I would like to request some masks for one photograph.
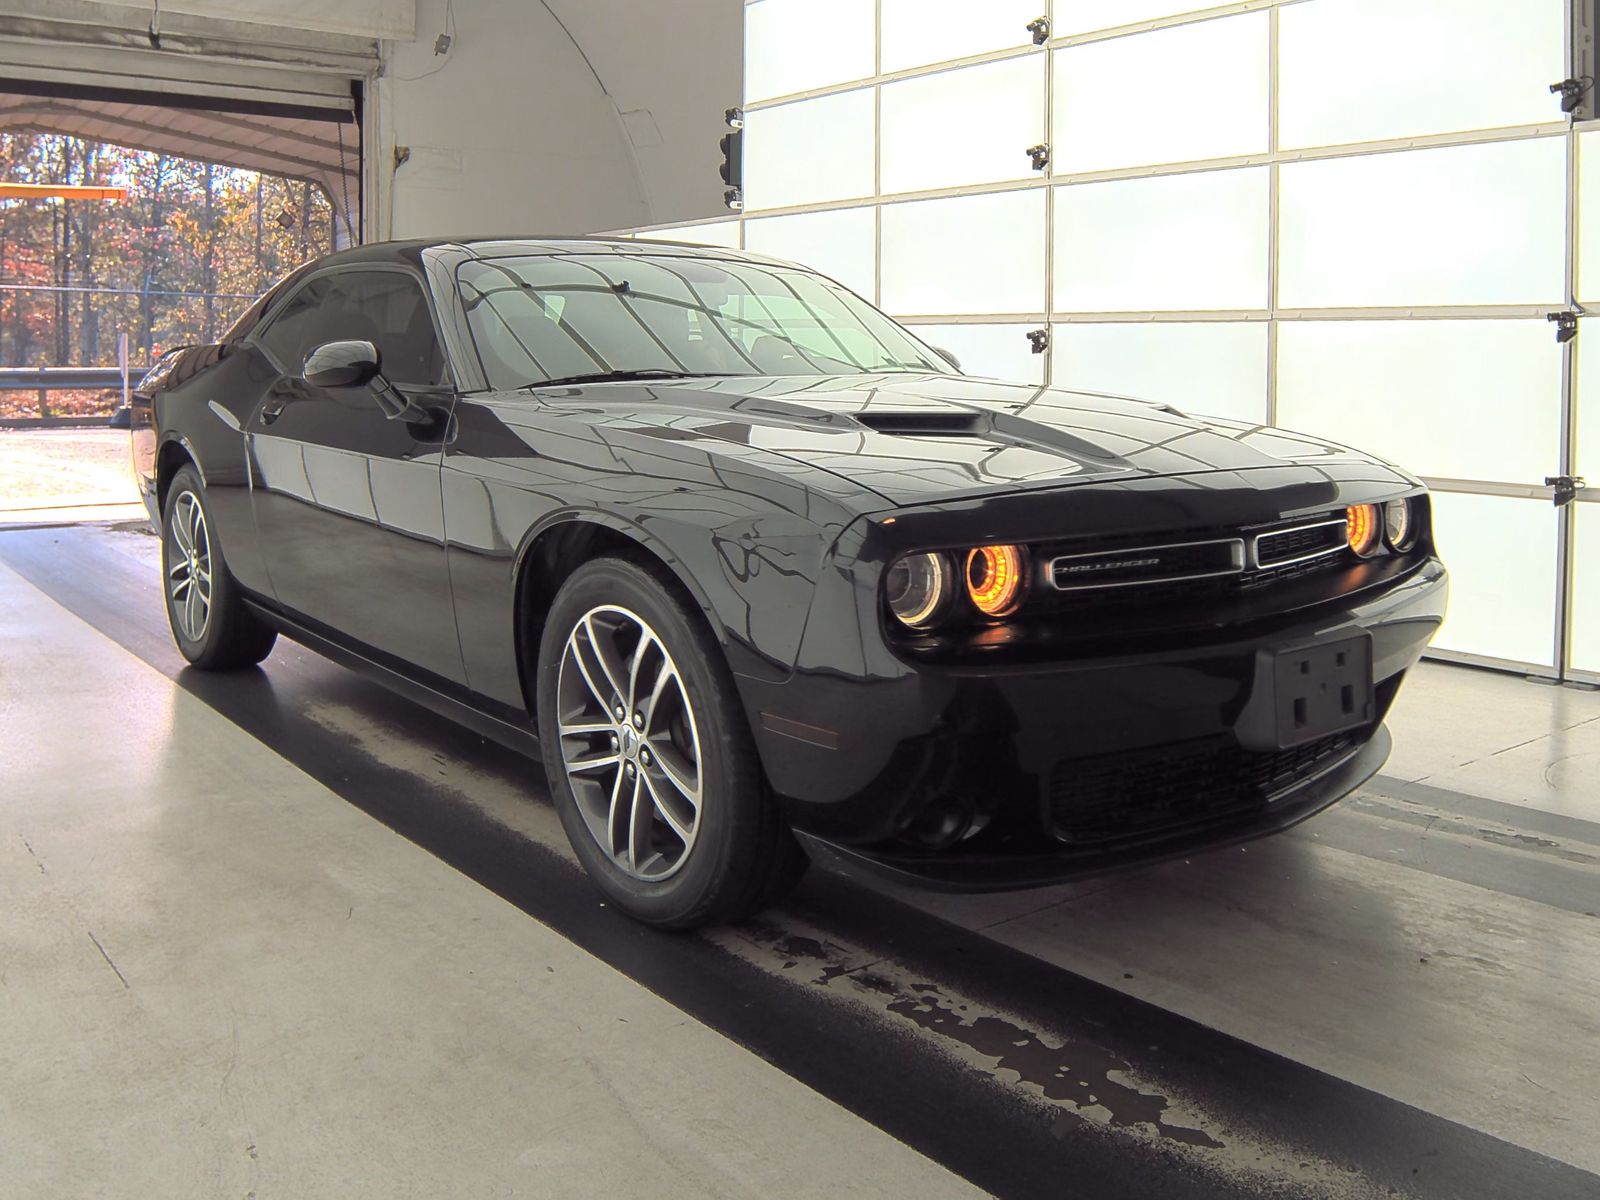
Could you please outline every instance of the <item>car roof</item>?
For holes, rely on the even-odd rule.
[[[669,253],[673,256],[745,261],[776,265],[793,265],[784,260],[733,248],[690,243],[645,237],[569,236],[480,236],[461,238],[411,239],[371,242],[327,255],[315,262],[319,266],[382,262],[416,263],[424,251],[449,248],[482,259],[565,255],[581,253],[615,253],[629,255]]]

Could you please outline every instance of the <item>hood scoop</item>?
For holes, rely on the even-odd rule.
[[[852,414],[856,421],[878,432],[909,437],[977,437],[985,430],[985,415],[977,412],[963,411],[869,411]]]

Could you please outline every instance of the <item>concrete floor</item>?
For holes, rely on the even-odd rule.
[[[814,872],[796,899],[749,925],[678,940],[604,924],[527,765],[286,642],[259,672],[222,683],[178,669],[153,585],[154,538],[121,530],[0,531],[0,1080],[0,1195],[878,1195],[1033,1194],[1167,1196],[1600,1196],[1600,722],[1600,695],[1439,664],[1418,668],[1390,718],[1397,749],[1380,779],[1315,821],[1251,846],[1069,887],[985,897],[931,896]],[[1074,1188],[1044,1188],[1001,1155],[1024,1147]],[[536,879],[499,861],[515,847],[547,864]]]
[[[0,989],[6,1013],[0,1037],[0,1194],[11,1196],[538,1196],[979,1195],[972,1187],[698,1023],[328,793],[278,756],[2,568],[0,572],[0,778],[6,780],[0,826]]]

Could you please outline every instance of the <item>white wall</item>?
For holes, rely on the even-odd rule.
[[[718,140],[723,110],[740,102],[742,6],[737,0],[680,0],[671,4],[641,4],[633,0],[554,0],[571,37],[540,0],[455,0],[450,52],[435,56],[434,39],[446,29],[446,0],[418,0],[415,40],[384,43],[384,72],[374,90],[368,132],[369,237],[459,235],[474,233],[575,233],[708,216],[721,208]],[[395,167],[395,147],[409,147],[409,160]]]

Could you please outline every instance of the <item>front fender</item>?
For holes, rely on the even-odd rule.
[[[204,485],[215,537],[234,580],[248,590],[270,596],[271,590],[258,544],[250,492],[251,478],[243,426],[263,385],[246,352],[224,352],[220,346],[203,346],[184,350],[171,370],[153,387],[150,402],[154,457],[148,467],[139,470],[141,487],[154,516],[159,520],[158,482],[164,456],[176,447],[196,468]]]

